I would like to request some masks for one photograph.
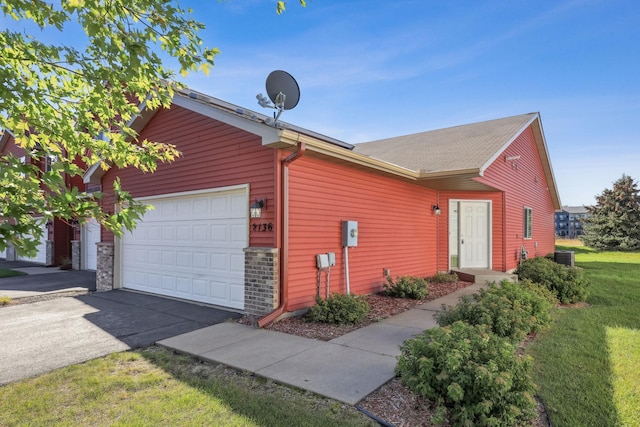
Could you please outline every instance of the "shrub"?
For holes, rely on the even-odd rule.
[[[419,277],[409,276],[403,276],[396,279],[395,283],[390,277],[387,277],[387,283],[383,284],[384,289],[384,293],[388,296],[400,298],[419,299],[425,299],[428,295],[427,281]]]
[[[575,267],[569,267],[561,265],[542,257],[524,260],[517,269],[516,272],[521,279],[528,279],[545,287],[554,293],[561,303],[572,303],[584,301],[587,295],[587,289],[589,282],[582,278],[582,271]]]
[[[349,324],[356,324],[364,320],[370,311],[370,307],[364,297],[351,294],[345,294],[333,293],[326,300],[316,297],[316,305],[312,306],[307,315],[307,320],[312,321],[344,325]]]
[[[420,395],[438,403],[440,413],[443,406],[448,407],[454,425],[474,426],[523,425],[535,415],[534,385],[530,376],[532,362],[529,356],[521,357],[516,355],[514,346],[504,339],[492,334],[485,325],[472,326],[462,322],[456,322],[448,327],[429,329],[422,336],[408,340],[402,345],[396,372],[407,386]]]
[[[551,290],[528,279],[524,278],[523,279],[519,279],[518,284],[523,288],[539,296],[549,303],[552,306],[556,305],[559,301],[555,294]]]
[[[456,307],[448,307],[435,315],[439,325],[444,326],[460,321],[473,325],[486,325],[494,334],[507,339],[514,344],[523,340],[528,333],[538,331],[550,322],[550,312],[552,304],[540,296],[516,283],[504,280],[500,285],[490,284],[487,290],[482,289],[477,293],[470,296],[463,296]]]
[[[458,278],[457,274],[453,273],[439,272],[434,275],[426,278],[427,281],[431,283],[453,283],[458,282],[459,278]]]

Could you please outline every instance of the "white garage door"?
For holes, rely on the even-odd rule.
[[[46,262],[46,242],[48,238],[48,231],[45,223],[43,222],[41,226],[43,231],[41,239],[37,247],[37,253],[35,257],[31,258],[22,256],[18,256],[17,259],[20,260],[32,262],[36,263],[45,264]]]
[[[2,249],[4,250],[0,250],[0,258],[6,259],[6,249]]]
[[[122,286],[127,288],[239,309],[244,309],[244,248],[248,246],[248,205],[247,188],[176,196],[164,196],[140,200],[156,208],[148,212],[132,233],[126,233],[122,238]]]
[[[100,230],[101,232],[100,225],[95,219],[90,218],[83,226],[81,239],[82,249],[82,270],[97,270],[97,248],[96,243],[101,242]]]

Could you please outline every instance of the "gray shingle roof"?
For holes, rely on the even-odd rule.
[[[438,172],[455,171],[484,168],[529,124],[537,117],[536,113],[515,116],[414,134],[368,142],[355,145],[353,151],[417,171],[428,172]]]

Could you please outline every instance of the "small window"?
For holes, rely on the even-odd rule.
[[[525,206],[524,211],[524,238],[527,239],[531,239],[532,237],[532,209]]]
[[[53,170],[53,165],[57,160],[57,156],[53,155],[47,155],[45,158],[45,172],[49,172]]]

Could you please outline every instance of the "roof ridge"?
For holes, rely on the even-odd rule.
[[[539,114],[538,112],[532,112],[526,113],[513,115],[495,119],[490,119],[481,121],[458,125],[424,131],[401,135],[369,141],[357,143],[355,144],[360,145],[365,145],[371,143],[396,139],[400,138],[409,137],[425,134],[432,132],[437,132],[457,129],[472,126],[512,119],[518,117],[531,116]]]

